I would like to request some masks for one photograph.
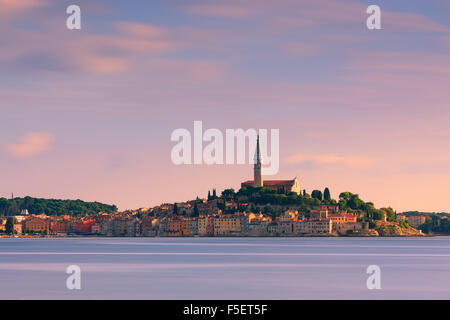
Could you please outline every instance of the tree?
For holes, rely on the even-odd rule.
[[[217,198],[216,189],[213,189],[213,196],[212,194],[213,199],[216,199]]]
[[[339,199],[341,199],[346,201],[350,200],[350,199],[353,194],[350,192],[342,192],[341,194],[340,192]]]
[[[354,194],[350,192],[342,192],[339,196],[339,204],[341,209],[364,210],[366,209],[366,204],[360,199],[358,194]]]
[[[176,215],[178,214],[178,207],[176,203],[174,203],[173,214]]]
[[[266,206],[263,208],[263,212],[264,214],[268,214],[270,215],[274,213],[274,209],[270,206]]]
[[[116,205],[109,205],[96,202],[86,202],[79,200],[70,200],[48,199],[34,198],[27,196],[28,197],[10,199],[0,198],[0,215],[9,216],[19,214],[22,209],[27,209],[30,214],[37,214],[44,213],[48,215],[60,215],[65,214],[75,216],[89,214],[96,214],[99,212],[109,213],[118,211]]]
[[[207,196],[208,201],[211,200],[211,194],[209,190],[208,191],[208,198]]]
[[[12,219],[15,219],[10,217],[7,221],[5,226],[5,230],[7,234],[12,234],[13,232],[14,224],[14,220]]]
[[[233,189],[229,188],[231,189],[226,189],[221,193],[221,197],[225,199],[231,199],[235,197],[235,193],[234,189]]]
[[[192,217],[197,217],[199,216],[199,212],[198,207],[196,202],[194,205],[194,207]]]
[[[311,194],[312,198],[317,199],[321,201],[323,197],[322,194],[323,193],[319,190],[313,190]]]
[[[331,196],[330,191],[328,187],[326,187],[323,194],[325,202],[326,201],[327,201],[331,200]]]
[[[393,222],[396,221],[396,214],[394,210],[390,207],[386,208],[381,208],[380,211],[382,211],[386,217],[387,221]]]

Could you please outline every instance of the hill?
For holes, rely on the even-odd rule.
[[[117,206],[105,204],[98,202],[87,202],[80,200],[72,200],[50,199],[27,197],[21,198],[14,198],[12,199],[0,198],[0,216],[18,215],[22,209],[27,209],[30,214],[37,214],[44,213],[48,215],[68,215],[75,216],[89,214],[96,214],[99,212],[105,212],[109,213],[117,211]]]
[[[442,212],[429,212],[411,211],[407,211],[402,213],[406,215],[407,216],[416,216],[420,215],[427,216],[432,217],[430,216],[450,217],[450,213]]]

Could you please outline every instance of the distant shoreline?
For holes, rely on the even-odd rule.
[[[148,237],[104,236],[93,236],[89,235],[83,236],[82,235],[76,236],[18,236],[14,237],[6,236],[0,236],[0,239],[81,239],[86,238],[93,239],[97,238],[108,239],[152,239],[156,238],[161,239],[167,238],[168,239],[176,239],[180,238],[185,239],[196,239],[203,238],[201,239],[228,238],[264,238],[268,239],[273,238],[419,238],[442,237],[450,237],[450,234],[425,234],[420,236],[414,235],[394,235],[384,236],[362,235],[346,235],[342,236],[330,235],[326,235],[309,234],[305,235],[297,235],[275,236],[225,236],[227,235],[213,237],[203,236],[162,236]]]

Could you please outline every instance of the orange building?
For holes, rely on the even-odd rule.
[[[170,219],[168,222],[167,230],[168,234],[168,236],[185,236],[189,234],[189,222],[188,220],[176,219]]]
[[[48,232],[49,230],[49,221],[48,219],[34,218],[35,217],[25,220],[25,232]]]
[[[328,219],[330,219],[333,223],[334,224],[353,223],[356,223],[357,221],[357,216],[355,215],[344,212],[340,212],[342,213],[332,213],[328,214]]]
[[[50,223],[50,229],[51,233],[55,234],[60,233],[67,233],[68,231],[68,221],[64,219],[56,219]]]

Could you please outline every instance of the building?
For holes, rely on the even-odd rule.
[[[280,219],[279,221],[273,222],[268,225],[268,229],[267,229],[269,233],[279,235],[283,235],[292,234],[293,232],[293,225],[294,227],[293,221],[289,220],[282,220]]]
[[[198,218],[198,234],[201,236],[213,236],[214,234],[214,217],[212,216],[203,215]]]
[[[346,212],[341,212],[337,213],[332,213],[328,214],[328,218],[332,220],[333,224],[355,223],[357,222],[357,216]]]
[[[98,223],[94,223],[91,227],[91,232],[94,233],[99,234],[100,232],[100,224]]]
[[[189,235],[197,235],[198,233],[198,219],[196,218],[190,218],[189,220],[188,218],[188,223]]]
[[[127,226],[126,235],[128,237],[135,237],[140,236],[140,224],[139,220],[135,219],[131,219],[127,222]]]
[[[316,220],[327,219],[328,217],[328,209],[326,208],[320,208],[318,209],[311,209],[309,215],[311,220]]]
[[[48,219],[44,219],[33,217],[24,221],[25,227],[25,232],[29,232],[33,233],[40,232],[44,232],[44,233],[49,231],[49,223]]]
[[[421,225],[425,223],[426,221],[426,217],[424,216],[408,216],[407,218],[408,222],[412,227],[417,228]]]
[[[260,150],[259,135],[258,135],[255,155],[254,172],[254,179],[246,181],[241,183],[241,187],[255,186],[268,188],[274,190],[278,192],[294,192],[300,194],[301,189],[300,188],[299,181],[297,177],[291,180],[268,180],[264,181],[262,171],[263,162]]]
[[[19,235],[21,235],[23,232],[23,227],[22,223],[15,223],[14,226],[14,234]]]
[[[333,226],[338,233],[341,234],[346,234],[350,231],[355,231],[362,230],[362,223],[360,222],[356,222],[354,223],[346,223],[334,224],[333,222]]]
[[[154,222],[156,223],[157,220],[147,216],[142,219],[140,225],[140,234],[145,237],[149,237],[157,235],[156,234],[156,229],[154,226]]]
[[[333,224],[331,220],[329,219],[324,219],[320,220],[307,220],[300,222],[294,224],[294,233],[313,234],[328,234],[332,233],[332,228]]]
[[[241,233],[240,220],[239,216],[231,215],[229,216],[218,216],[214,217],[214,235],[219,236],[230,235],[234,233]]]
[[[249,230],[249,223],[250,223],[249,219],[249,215],[248,215],[244,213],[238,213],[235,215],[237,215],[240,221],[241,231],[241,235],[247,235]]]
[[[56,234],[67,233],[69,228],[69,224],[67,220],[59,218],[55,219],[57,220],[51,221],[50,226],[50,230],[52,234]]]
[[[252,219],[248,226],[248,234],[251,236],[262,236],[267,235],[268,230],[268,226],[270,223],[270,221],[256,218]]]
[[[5,232],[6,230],[6,226],[7,218],[1,217],[0,220],[0,232]]]
[[[290,192],[296,192],[294,193],[300,194],[300,188],[299,181],[297,177],[293,178],[295,179],[289,180],[265,180],[262,185],[266,188],[285,193]],[[253,185],[255,185],[254,180],[249,180],[242,183],[241,182],[241,187],[247,187]]]
[[[126,236],[128,231],[128,219],[124,218],[120,218],[111,221],[112,223],[112,236]]]
[[[181,220],[176,218],[172,219],[169,219],[167,225],[167,232],[168,236],[181,236]]]

